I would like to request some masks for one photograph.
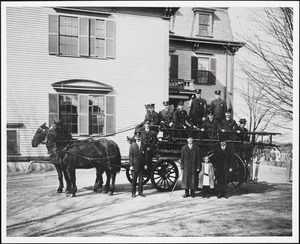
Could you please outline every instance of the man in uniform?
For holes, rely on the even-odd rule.
[[[221,99],[221,90],[217,90],[216,89],[215,94],[216,99],[211,102],[211,104],[210,108],[213,112],[214,116],[214,120],[215,119],[220,123],[223,118],[224,120],[225,116],[225,112],[227,108],[226,102],[225,101]]]
[[[172,128],[173,122],[173,111],[171,108],[170,110],[169,101],[164,101],[163,104],[165,108],[159,112],[159,114],[160,128],[164,129],[168,128],[166,129]],[[171,135],[171,132],[164,131],[164,138],[166,139],[170,139]]]
[[[213,112],[210,110],[209,109],[208,115],[208,119],[204,121],[201,127],[201,131],[211,131],[209,132],[205,132],[204,134],[204,138],[216,139],[218,138],[217,133],[220,129],[220,127],[218,121],[213,119]]]
[[[192,123],[189,118],[186,111],[183,108],[183,101],[180,101],[178,104],[177,109],[173,114],[173,128],[178,129],[184,129],[188,128],[192,126]]]
[[[223,119],[220,123],[220,128],[222,132],[236,132],[238,127],[238,126],[234,119],[232,119],[231,112],[232,114],[232,110],[230,108],[225,111],[225,119]],[[224,138],[229,139],[236,139],[236,136],[232,134],[228,134],[224,136],[226,137]]]
[[[144,197],[143,190],[143,170],[145,166],[144,147],[141,138],[140,132],[136,132],[135,135],[135,141],[132,142],[130,146],[129,153],[129,161],[130,169],[132,172],[132,197],[135,197],[137,181],[138,181],[138,191],[140,196]]]
[[[148,167],[150,167],[152,160],[153,155],[155,151],[154,151],[157,140],[155,131],[150,130],[150,123],[146,123],[145,126],[145,131],[144,129],[141,133],[141,138],[144,149],[145,155],[145,165]]]
[[[194,126],[195,126],[200,129],[203,122],[204,120],[205,122],[207,104],[205,99],[201,98],[201,89],[197,89],[196,92],[196,98],[193,100],[192,100],[190,109],[189,114],[189,116]]]

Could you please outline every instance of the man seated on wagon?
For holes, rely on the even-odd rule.
[[[210,109],[208,112],[208,117],[204,122],[201,127],[201,131],[203,131],[203,138],[210,139],[218,139],[218,133],[216,132],[220,131],[220,126],[217,120],[213,119],[213,113]],[[207,132],[208,131],[210,132]]]
[[[172,128],[173,122],[173,109],[171,109],[169,105],[169,101],[163,101],[164,109],[159,112],[159,114],[160,128],[164,129],[168,129]],[[164,132],[164,138],[166,139],[170,139],[171,135],[171,132]]]
[[[158,131],[159,119],[158,113],[155,110],[155,104],[145,104],[146,113],[145,116],[144,121],[139,124],[135,127],[135,133],[138,132],[142,132],[144,129],[144,124],[148,123],[147,122],[154,128],[151,128],[155,131]],[[134,136],[130,137],[127,136],[127,141],[130,143],[135,140],[135,138]]]
[[[178,129],[185,129],[193,127],[193,125],[187,113],[183,108],[183,101],[180,101],[177,106],[177,110],[174,112],[173,117],[173,128]]]
[[[237,129],[237,133],[247,133],[248,131],[245,127],[247,121],[245,121],[247,120],[243,118],[239,120],[239,124],[240,123]],[[244,141],[250,141],[250,138],[248,134],[239,134],[238,136],[239,140]]]
[[[231,112],[232,114],[232,108],[231,110],[230,108],[225,111],[225,119],[221,120],[220,124],[220,128],[222,132],[236,132],[238,127],[237,123],[236,122],[232,117]],[[232,139],[232,140],[236,139],[236,136],[233,134],[225,134],[225,139]]]

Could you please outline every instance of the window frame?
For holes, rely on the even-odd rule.
[[[11,152],[9,153],[6,147],[7,153],[7,155],[11,155],[9,156],[16,155],[21,155],[20,150],[20,129],[18,128],[7,128],[7,132],[6,133],[9,131],[15,131],[16,133],[16,154],[14,151],[13,153]],[[8,144],[8,135],[5,136],[7,136],[6,140],[7,146]]]
[[[197,27],[198,27],[197,29],[196,36],[204,37],[208,37],[212,38],[213,36],[213,14],[215,13],[202,11],[198,11],[196,12],[197,20]],[[209,16],[209,24],[207,26],[209,26],[208,30],[208,34],[206,35],[201,34],[200,31],[200,26],[204,26],[206,25],[200,24],[200,21],[201,15],[205,15]]]
[[[195,70],[193,68],[193,61],[190,62],[192,62],[191,65],[192,70],[191,79],[194,79],[194,84],[201,85],[216,85],[217,79],[216,75],[217,71],[216,67],[217,65],[217,58],[212,54],[198,54],[194,56],[192,56],[192,59],[195,58],[197,59],[197,71],[196,80],[195,80],[193,72],[195,72]],[[208,82],[206,83],[200,83],[198,82],[199,78],[198,79],[199,73],[199,71],[203,71],[201,70],[199,70],[199,58],[203,58],[208,59],[208,70],[203,70],[204,71],[208,71]],[[214,62],[215,68],[213,71],[212,67],[212,62]],[[214,75],[214,78],[211,76]]]
[[[97,59],[116,59],[116,24],[115,20],[105,18],[89,16],[82,16],[71,14],[50,14],[48,20],[48,43],[49,49],[48,51],[49,55],[54,55],[62,57],[84,58]],[[77,34],[77,55],[62,54],[60,48],[60,36],[61,38],[60,29],[60,18],[63,17],[76,18],[78,23]],[[91,36],[91,30],[90,32],[91,24],[91,20],[95,20],[95,24],[97,20],[104,21],[104,36],[105,34],[104,41],[104,56],[100,57],[93,55],[90,49],[90,43],[92,38],[96,38],[96,32],[95,36]],[[87,35],[81,35],[80,30],[81,26],[80,25],[81,20],[85,20],[83,19],[87,19]],[[107,26],[109,25],[108,22],[113,22],[113,27],[111,24],[113,35],[114,37],[108,36]],[[83,40],[85,36],[86,40],[86,48],[87,53],[81,52],[81,44],[85,44]],[[56,18],[56,26],[50,23],[50,18]],[[112,47],[112,55],[107,55],[107,49]],[[109,41],[112,46],[108,47],[107,42]],[[95,44],[95,49],[94,54],[96,54],[96,41]],[[55,47],[53,46],[56,41]]]

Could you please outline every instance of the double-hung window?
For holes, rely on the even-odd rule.
[[[61,120],[66,127],[69,132],[74,135],[101,135],[113,133],[115,132],[115,97],[107,95],[75,94],[65,94],[49,94],[49,123],[50,125],[55,121]]]
[[[194,84],[201,84],[212,85],[216,84],[216,58],[209,56],[192,56],[191,59],[191,78],[194,79]]]
[[[212,36],[212,14],[208,13],[199,13],[199,35],[202,36]]]
[[[105,19],[87,18],[63,15],[49,15],[49,54],[65,56],[83,57],[104,58],[115,58],[116,33],[115,35],[116,28],[114,20]]]

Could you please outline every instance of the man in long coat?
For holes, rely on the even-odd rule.
[[[155,151],[154,151],[157,140],[157,137],[155,132],[151,130],[150,129],[150,125],[151,124],[147,123],[145,125],[145,131],[144,129],[141,133],[141,140],[144,148],[145,158],[145,165],[148,167],[150,167],[152,160],[153,154],[154,156]]]
[[[189,116],[194,126],[195,126],[200,129],[202,124],[205,119],[206,115],[206,110],[207,104],[205,99],[201,98],[201,89],[197,89],[196,92],[196,98],[193,100],[192,100],[190,109],[189,114]]]
[[[135,141],[131,143],[129,151],[129,161],[130,169],[132,172],[132,197],[135,197],[136,191],[137,179],[138,181],[138,192],[140,196],[144,197],[143,190],[143,170],[145,166],[145,160],[144,147],[142,143],[141,138],[140,132],[137,132],[135,136]]]
[[[183,170],[182,181],[182,188],[185,189],[185,194],[182,196],[185,198],[189,196],[190,196],[189,190],[190,192],[191,190],[191,197],[195,199],[195,191],[198,187],[198,177],[199,173],[201,170],[202,166],[201,162],[200,149],[198,146],[194,145],[192,136],[187,139],[188,143],[188,144],[182,147],[181,152],[181,170]]]
[[[216,99],[211,102],[210,108],[213,112],[214,116],[213,118],[219,122],[223,119],[225,118],[225,111],[227,110],[227,106],[225,101],[221,99],[221,90],[217,90],[216,89],[215,94]]]
[[[233,151],[223,138],[221,138],[220,143],[215,149],[212,157],[212,161],[213,165],[216,170],[215,175],[217,182],[217,190],[218,194],[217,197],[219,198],[224,197],[228,199],[227,187],[228,183],[228,176],[232,169],[231,167],[233,159]]]

